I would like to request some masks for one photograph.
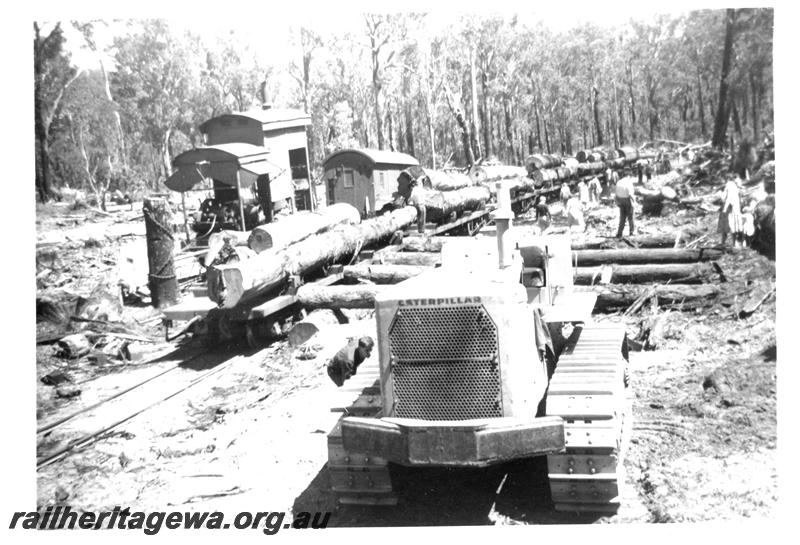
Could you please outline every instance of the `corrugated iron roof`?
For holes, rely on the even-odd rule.
[[[275,125],[263,127],[266,130],[277,128],[282,128],[300,126],[305,126],[311,124],[311,120],[310,115],[299,109],[281,108],[269,108],[267,109],[255,109],[242,112],[237,112],[228,114],[224,114],[208,120],[201,124],[199,128],[201,132],[206,132],[209,125],[217,120],[225,118],[245,118],[254,120],[266,125]]]
[[[418,160],[412,156],[404,153],[383,150],[365,149],[342,149],[334,152],[324,159],[324,163],[328,163],[332,159],[337,156],[344,153],[356,153],[365,156],[374,163],[410,166],[419,164]]]

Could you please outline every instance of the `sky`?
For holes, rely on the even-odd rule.
[[[54,19],[102,19],[109,23],[108,27],[97,26],[97,39],[100,46],[110,44],[114,34],[122,26],[113,22],[113,18],[126,18],[163,17],[204,36],[223,34],[233,31],[260,49],[265,62],[278,65],[288,63],[294,54],[288,44],[291,28],[303,23],[325,35],[327,28],[332,33],[350,29],[358,31],[364,26],[360,13],[367,11],[386,11],[387,2],[365,2],[358,0],[347,0],[334,4],[311,0],[303,3],[311,8],[301,13],[285,7],[256,8],[257,4],[234,0],[231,5],[245,7],[221,14],[215,9],[213,18],[205,15],[204,2],[193,2],[190,8],[175,9],[175,4],[165,9],[143,10],[133,13],[108,9],[104,6],[94,10],[70,10],[63,16],[59,16],[60,8],[47,12],[55,15]],[[462,12],[518,14],[521,22],[532,24],[540,20],[555,31],[564,31],[587,22],[592,22],[599,26],[615,26],[632,19],[650,19],[657,13],[685,11],[705,7],[720,8],[736,4],[736,2],[689,2],[685,0],[673,0],[667,5],[654,5],[646,2],[585,2],[581,0],[570,0],[568,7],[560,3],[538,3],[509,0],[496,0],[491,3],[492,9],[486,9],[487,3],[470,0],[461,0],[457,3]],[[417,0],[406,0],[401,4],[403,11],[428,12],[427,23],[432,32],[444,31],[449,24],[457,19],[459,12],[442,8],[453,4],[434,4]],[[81,68],[97,67],[97,56],[87,51],[79,34],[70,27],[67,31],[67,46],[72,54],[73,61]],[[751,6],[768,3],[755,1],[746,5]],[[150,5],[150,0],[144,0],[145,5]]]

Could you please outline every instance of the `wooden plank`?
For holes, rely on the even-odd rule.
[[[178,303],[169,307],[162,309],[165,320],[186,321],[198,316],[205,316],[211,310],[217,308],[216,304],[206,297],[189,297]]]

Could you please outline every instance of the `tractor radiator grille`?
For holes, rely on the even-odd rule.
[[[500,371],[497,362],[498,346],[497,327],[481,305],[407,307],[399,309],[389,330],[395,405],[394,416],[435,420],[457,420],[502,416]]]

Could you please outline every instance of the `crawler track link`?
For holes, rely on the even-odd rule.
[[[345,408],[345,412],[328,435],[328,469],[331,489],[340,505],[397,505],[397,499],[392,486],[388,463],[385,459],[347,451],[343,446],[341,429],[342,419],[347,416],[373,417],[377,418],[381,416],[381,409],[378,380],[374,385],[366,388],[362,392],[352,404]]]
[[[624,484],[623,461],[623,431],[627,407],[626,382],[627,366],[626,334],[623,328],[593,325],[587,325],[575,329],[559,359],[549,385],[546,400],[546,413],[550,416],[561,416],[565,422],[566,453],[547,456],[551,495],[556,511],[615,513],[620,505],[620,487]]]

